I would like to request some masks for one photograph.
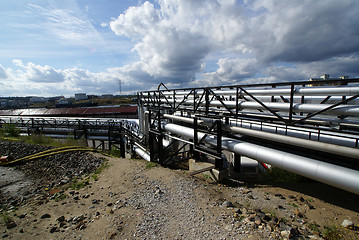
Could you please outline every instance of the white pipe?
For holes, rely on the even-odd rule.
[[[292,154],[249,143],[243,142],[228,138],[222,138],[222,148],[229,151],[278,167],[303,176],[346,190],[359,195],[359,173],[358,171],[327,163]],[[194,129],[174,124],[167,124],[164,126],[165,130],[188,138],[194,138]],[[214,137],[207,137],[203,140],[209,144],[216,145],[217,139]],[[198,133],[198,138],[201,138],[205,135],[202,133]]]
[[[326,131],[320,131],[320,138],[317,131],[311,131],[309,135],[310,130],[293,127],[293,128],[285,127],[278,125],[260,124],[246,121],[240,123],[241,127],[230,125],[224,125],[224,128],[235,133],[252,136],[253,137],[261,138],[289,144],[293,145],[297,145],[308,148],[354,158],[359,158],[359,149],[355,148],[356,142],[355,136],[347,135],[349,134],[332,133],[326,134]],[[165,114],[163,116],[166,118],[184,122],[194,124],[194,118]],[[204,120],[198,120],[198,124],[205,124]],[[309,140],[309,136],[313,139],[320,139],[318,140]],[[272,132],[278,132],[276,133],[270,133]]]
[[[343,115],[359,116],[359,105],[340,105],[333,108],[321,114]],[[293,111],[297,111],[301,112],[310,113],[320,111],[333,105],[329,104],[302,104],[295,103],[293,106]],[[264,105],[273,110],[289,111],[290,105],[289,103],[264,102],[263,102]],[[256,102],[248,101],[242,101],[238,103],[239,109],[260,109],[265,110],[265,108],[260,104]],[[226,106],[230,108],[236,108],[237,101],[222,101]],[[217,100],[208,102],[210,106],[223,107],[223,103]],[[194,104],[194,100],[186,100],[182,103],[192,105]],[[170,99],[166,100],[161,99],[161,102],[164,103],[173,103],[174,101]],[[201,101],[199,105],[205,105],[205,101]]]
[[[359,94],[359,87],[354,86],[350,87],[346,86],[346,87],[335,86],[337,87],[298,87],[294,89],[294,95],[310,95],[323,96],[327,95],[334,96],[343,96],[354,95]],[[289,88],[272,88],[270,89],[246,89],[247,93],[254,95],[258,94],[263,95],[290,95],[291,89]],[[182,95],[187,96],[191,91],[180,91],[176,92],[172,90],[161,92],[167,96],[171,96],[175,93],[176,97]],[[236,95],[236,90],[214,90],[213,92],[217,95]],[[197,90],[196,95],[203,94],[203,90]],[[242,95],[244,95],[243,91],[238,92]],[[151,93],[149,94],[152,96],[154,95]],[[189,94],[193,96],[193,93]],[[145,94],[144,97],[148,97]]]
[[[136,153],[145,160],[148,161],[150,161],[150,155],[142,149],[140,147],[136,146],[133,147]]]
[[[264,139],[283,143],[306,148],[311,149],[317,150],[329,153],[341,155],[341,156],[354,158],[359,159],[359,149],[341,146],[320,142],[303,139],[299,139],[294,137],[286,136],[255,130],[238,127],[232,126],[224,125],[224,128],[229,131],[243,135]]]

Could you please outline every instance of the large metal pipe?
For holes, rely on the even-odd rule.
[[[261,131],[243,128],[234,126],[224,125],[224,129],[239,134],[268,140],[287,144],[306,148],[325,152],[339,155],[344,157],[348,157],[352,158],[359,159],[359,149],[342,146],[309,140],[296,138],[296,137],[285,136]]]
[[[209,106],[219,107],[223,107],[223,104],[230,108],[235,108],[238,103],[239,109],[260,109],[265,110],[265,108],[260,104],[256,102],[250,101],[242,101],[237,103],[236,101],[222,101],[214,100],[209,102]],[[321,114],[332,115],[359,116],[359,105],[340,105],[333,108]],[[308,113],[312,113],[320,111],[333,105],[330,104],[302,104],[296,103],[292,106],[292,110],[295,111]],[[280,111],[284,111],[288,112],[290,108],[290,103],[263,102],[264,105],[273,110]],[[161,103],[174,103],[173,99],[160,99]],[[181,104],[194,105],[195,102],[192,100],[186,100]],[[200,103],[203,107],[206,103],[202,100]]]
[[[337,86],[335,87],[300,87],[294,88],[294,94],[302,96],[306,95],[323,96],[329,95],[332,96],[348,96],[352,95],[359,94],[359,87],[355,86],[350,87],[346,86],[344,87]],[[288,88],[279,88],[273,89],[250,89],[246,90],[249,94],[256,95],[290,95],[292,89]],[[186,96],[191,92],[189,91],[176,91],[170,90],[162,92],[163,95],[171,96],[175,93],[176,97],[177,96],[181,95]],[[217,95],[235,95],[237,94],[236,90],[214,90],[213,92]],[[196,95],[203,94],[203,90],[196,91]],[[244,95],[244,91],[239,91],[239,95]],[[150,95],[154,95],[151,92]],[[143,96],[146,97],[146,95]]]
[[[350,157],[359,158],[359,151],[357,148],[357,137],[348,134],[332,133],[328,133],[323,130],[319,132],[308,129],[305,129],[297,127],[283,127],[282,125],[268,124],[269,123],[261,124],[257,122],[245,121],[240,122],[241,127],[230,125],[225,125],[225,128],[236,133],[265,139],[275,141],[286,143],[294,145],[299,145],[303,142],[302,146],[312,149],[329,152],[336,154]],[[193,118],[164,114],[163,117],[170,119],[187,123],[194,124],[194,120]],[[206,124],[206,122],[202,120],[198,120],[198,124]]]
[[[228,138],[222,138],[222,148],[229,151],[269,164],[312,179],[358,194],[359,194],[359,172],[354,170],[331,164],[300,156],[277,150]],[[194,129],[174,124],[166,124],[164,127],[165,130],[188,138],[194,138]],[[204,142],[213,145],[217,145],[217,138],[208,136],[204,138]],[[205,136],[203,133],[198,133],[198,138],[201,138]]]
[[[141,148],[137,146],[135,146],[133,147],[135,152],[141,157],[145,160],[148,161],[150,161],[150,155]]]

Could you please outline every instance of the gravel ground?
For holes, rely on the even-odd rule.
[[[78,177],[84,174],[92,172],[100,166],[103,160],[86,152],[75,151],[77,152],[70,152],[53,155],[34,160],[25,161],[15,166],[5,167],[0,167],[0,179],[3,184],[0,184],[0,197],[2,198],[2,203],[9,201],[13,203],[18,201],[26,199],[41,191],[45,188],[50,188],[70,182],[74,177]],[[11,156],[16,159],[51,149],[49,146],[36,145],[19,142],[6,141],[0,140],[0,156]],[[16,184],[8,184],[5,182],[12,183],[18,183]],[[5,191],[1,186],[6,187]]]
[[[358,204],[358,196],[321,185],[304,186],[304,191],[297,185],[299,192],[285,188],[266,186],[248,186],[240,182],[231,187],[210,182],[206,179],[188,176],[185,171],[158,167],[146,168],[146,161],[106,157],[109,161],[109,168],[102,173],[97,181],[91,180],[90,184],[78,190],[62,188],[63,183],[74,177],[91,171],[101,164],[101,154],[77,153],[73,155],[62,154],[54,159],[44,159],[17,166],[14,171],[25,176],[35,188],[30,199],[21,203],[18,208],[10,207],[6,213],[10,220],[7,224],[0,223],[0,231],[3,239],[26,239],[30,238],[43,239],[323,239],[323,227],[333,225],[340,226],[344,219],[352,225],[359,224]],[[340,227],[341,239],[358,239],[358,232]],[[37,147],[19,143],[13,143],[11,153],[16,148],[24,155],[21,151],[34,151]],[[43,191],[44,187],[57,190],[64,198],[56,201],[58,195]],[[9,144],[1,142],[1,155]],[[38,151],[46,149],[40,145]],[[314,193],[308,192],[313,187]],[[330,196],[336,196],[332,201]]]

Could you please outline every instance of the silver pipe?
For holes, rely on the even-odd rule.
[[[134,146],[134,151],[141,157],[145,160],[148,161],[150,161],[150,155],[141,148],[137,146]]]
[[[346,86],[346,87],[335,86],[337,87],[298,87],[294,89],[294,95],[310,95],[323,96],[327,95],[334,96],[345,96],[359,94],[359,87],[354,86],[350,87]],[[274,89],[273,88],[269,89],[250,89],[246,90],[249,94],[256,95],[290,95],[291,89],[289,88],[278,88]],[[218,95],[236,95],[236,90],[214,90],[214,93]],[[188,95],[191,91],[179,91],[174,93],[176,96],[183,95]],[[173,95],[174,91],[172,90],[163,92],[163,95]],[[195,94],[203,94],[203,90],[198,90]],[[245,95],[241,90],[240,93],[241,95]],[[150,95],[154,95],[151,92]],[[148,97],[145,94],[144,97]]]
[[[359,173],[358,171],[327,163],[292,154],[281,151],[275,150],[265,147],[228,138],[222,138],[222,145],[223,149],[269,164],[312,179],[358,194],[359,194]],[[194,138],[194,129],[174,124],[166,124],[164,127],[165,130],[188,138]],[[203,141],[216,146],[217,139],[214,137],[210,137],[206,136]],[[198,133],[198,138],[204,137],[204,133]]]
[[[329,110],[321,114],[343,115],[359,116],[359,105],[340,105]],[[297,111],[302,112],[311,113],[319,111],[331,106],[331,104],[301,104],[295,103],[293,106],[293,111]],[[290,105],[289,103],[264,102],[263,102],[264,105],[273,110],[285,111],[289,111]],[[242,101],[238,103],[239,107],[243,109],[266,109],[262,105],[256,102],[248,101]],[[226,106],[231,108],[235,108],[237,103],[236,101],[222,101]],[[219,107],[224,106],[221,102],[217,100],[213,100],[215,101],[210,101],[209,105]],[[194,100],[187,100],[182,103],[192,105],[194,104]],[[161,100],[162,103],[167,103],[165,102],[173,103],[174,101],[170,99],[166,100]],[[205,101],[201,101],[199,105],[205,105]]]
[[[279,142],[286,143],[293,145],[299,145],[308,148],[354,158],[359,158],[359,149],[355,148],[357,136],[347,134],[333,133],[326,133],[326,131],[321,131],[319,137],[317,131],[311,131],[307,129],[304,130],[297,127],[289,127],[285,128],[281,125],[266,124],[262,124],[244,121],[240,123],[241,127],[230,125],[224,125],[224,128],[235,133]],[[165,114],[163,116],[166,118],[184,122],[194,124],[194,118]],[[198,124],[206,124],[206,122],[202,120],[198,120]],[[316,140],[311,140],[309,139],[318,139]]]
[[[291,145],[303,147],[305,148],[317,150],[334,154],[337,154],[345,157],[349,157],[359,159],[359,149],[342,146],[320,142],[309,140],[304,139],[300,139],[293,137],[281,135],[255,130],[238,127],[226,125],[223,125],[225,129],[234,133],[269,140],[274,141]]]

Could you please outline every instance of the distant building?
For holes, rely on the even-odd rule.
[[[36,103],[43,102],[47,101],[47,99],[43,97],[31,97],[30,100],[31,103]]]
[[[316,82],[314,81],[331,80],[336,80],[347,79],[350,77],[346,76],[341,76],[338,78],[330,78],[329,74],[323,74],[319,77],[321,78],[310,78],[310,81]],[[340,82],[336,82],[328,85],[331,86],[343,85],[344,84]],[[324,84],[312,84],[308,85],[309,87],[318,86],[324,86]]]
[[[104,94],[100,97],[103,99],[113,99],[113,94]]]
[[[76,93],[75,96],[75,100],[77,101],[82,100],[86,100],[87,98],[87,97],[86,93]]]

